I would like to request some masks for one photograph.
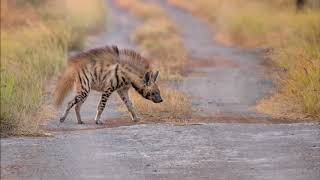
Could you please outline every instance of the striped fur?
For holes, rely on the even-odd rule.
[[[76,96],[69,102],[60,121],[63,122],[67,116],[71,108],[75,106],[78,123],[82,124],[80,113],[81,106],[86,99],[91,90],[102,92],[102,95],[99,103],[95,120],[97,124],[101,124],[100,118],[101,114],[105,107],[107,101],[111,94],[115,91],[117,92],[125,104],[129,111],[133,120],[137,121],[138,118],[133,110],[131,101],[128,95],[128,91],[131,86],[141,95],[145,98],[157,103],[162,101],[158,87],[156,83],[155,84],[159,72],[153,73],[151,70],[148,61],[135,51],[126,49],[119,50],[116,46],[106,46],[106,47],[94,49],[84,52],[70,58],[67,66],[59,81],[55,91],[55,104],[60,107],[66,95],[74,88],[76,92]]]

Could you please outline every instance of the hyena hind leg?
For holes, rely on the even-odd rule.
[[[83,103],[84,102],[80,102],[76,104],[75,108],[76,116],[78,123],[79,124],[83,124],[83,120],[82,122],[80,112],[81,106]]]
[[[125,104],[131,116],[131,119],[136,122],[138,122],[140,118],[137,116],[133,109],[133,105],[129,97],[128,93],[129,87],[128,88],[124,88],[117,90],[117,92],[120,97]]]
[[[100,121],[101,115],[106,105],[106,103],[112,92],[111,91],[107,91],[103,93],[101,97],[100,101],[97,108],[97,112],[95,118],[95,120],[96,124],[100,125],[103,124],[101,120]]]
[[[60,122],[64,122],[71,108],[75,105],[76,105],[75,111],[76,109],[77,119],[79,124],[83,124],[82,120],[81,122],[80,112],[80,108],[83,102],[84,102],[88,95],[88,93],[84,92],[82,93],[80,93],[75,96],[74,99],[69,102],[66,109],[65,110],[61,118],[60,117]]]

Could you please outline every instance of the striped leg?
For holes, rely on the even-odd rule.
[[[128,94],[128,92],[129,88],[123,88],[118,90],[117,91],[117,92],[122,100],[125,104],[127,108],[131,115],[131,119],[136,122],[140,120],[139,119],[135,113],[133,109],[133,106]]]
[[[103,124],[101,120],[100,119],[102,113],[106,105],[106,103],[112,92],[111,91],[107,91],[103,93],[101,97],[100,101],[97,108],[97,112],[95,118],[95,119],[96,124],[100,124],[99,125]]]
[[[69,102],[67,107],[64,112],[62,117],[60,118],[60,122],[64,122],[71,108],[75,105],[76,105],[75,111],[76,109],[77,119],[79,124],[83,124],[83,121],[82,123],[80,115],[79,111],[80,113],[80,108],[83,102],[84,102],[88,95],[88,92],[81,92],[76,95],[74,99]]]
[[[81,120],[80,111],[81,105],[83,104],[83,100],[82,102],[77,103],[75,107],[76,116],[77,118],[78,124],[83,124],[83,121]]]

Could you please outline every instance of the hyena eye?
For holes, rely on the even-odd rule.
[[[154,92],[150,94],[153,96],[156,94]]]

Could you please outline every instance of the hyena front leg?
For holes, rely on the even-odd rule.
[[[100,119],[102,113],[106,105],[106,103],[112,92],[113,91],[107,91],[103,93],[101,97],[100,101],[97,108],[97,112],[95,118],[95,120],[96,124],[100,124],[99,125],[103,124],[101,120]]]
[[[79,124],[83,124],[82,120],[81,122],[80,112],[80,108],[83,103],[87,97],[89,92],[88,92],[82,91],[84,92],[77,93],[77,94],[74,98],[74,99],[69,102],[67,107],[64,112],[61,118],[60,117],[60,122],[64,122],[71,108],[75,105],[76,105],[75,112],[76,110],[77,119]]]
[[[122,100],[125,104],[127,108],[131,115],[131,119],[136,122],[140,120],[139,119],[137,115],[135,113],[133,109],[133,106],[128,94],[129,86],[128,88],[124,88],[117,90],[117,92]]]

